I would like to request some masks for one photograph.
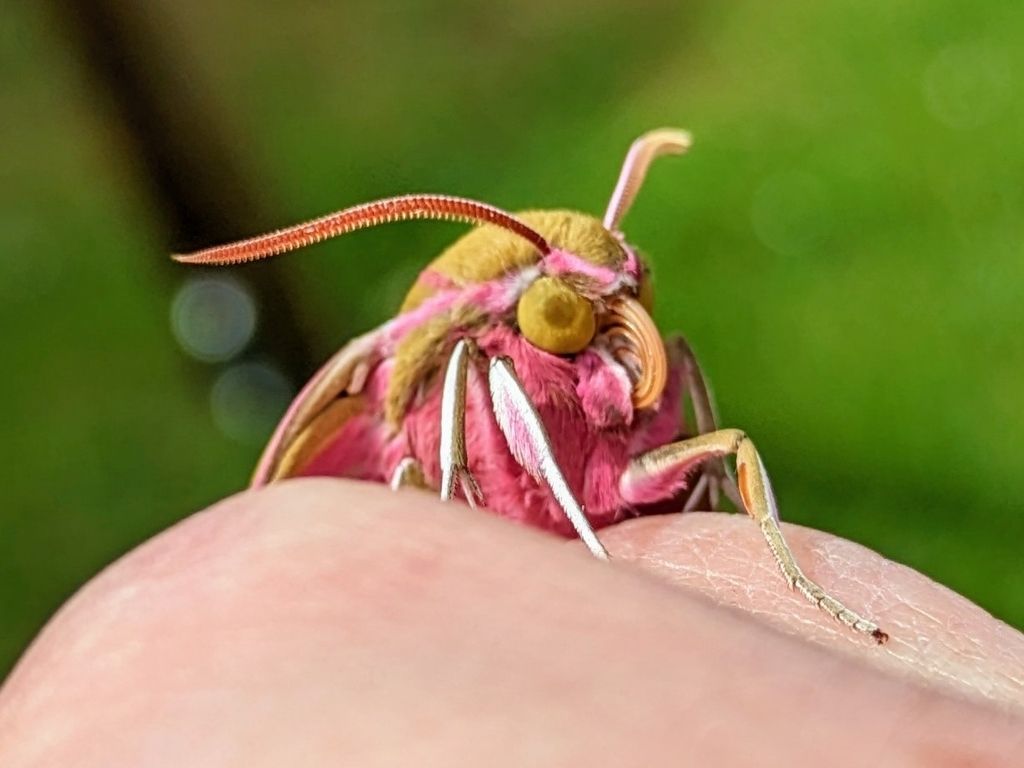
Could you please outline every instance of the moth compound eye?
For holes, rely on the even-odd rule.
[[[556,277],[540,277],[529,286],[520,298],[517,309],[517,320],[522,333],[530,343],[539,348],[554,354],[574,354],[586,348],[596,333],[596,322],[593,304]]]

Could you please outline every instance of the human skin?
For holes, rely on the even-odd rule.
[[[753,523],[739,515],[689,514],[634,520],[602,532],[615,562],[594,561],[578,546],[456,504],[442,505],[424,494],[336,480],[295,480],[236,496],[182,522],[115,563],[82,589],[47,626],[0,690],[0,766],[41,766],[485,766],[722,765],[1020,766],[1024,746],[1024,636],[928,579],[852,543],[792,525],[784,529],[808,574],[880,623],[892,636],[885,647],[848,632],[786,589]]]

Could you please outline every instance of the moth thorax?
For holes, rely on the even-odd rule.
[[[407,295],[401,308],[403,312],[414,308],[437,291],[439,284],[449,283],[459,288],[495,279],[503,275],[538,263],[541,255],[531,244],[511,231],[494,226],[481,226],[466,234],[450,246],[428,266]],[[566,251],[602,267],[621,269],[627,258],[620,243],[603,225],[599,219],[583,213],[564,210],[528,211],[517,213],[516,217],[545,237],[552,247]]]
[[[447,286],[461,288],[495,279],[538,263],[542,255],[531,243],[507,229],[486,225],[472,230],[449,247],[426,268],[408,294],[400,312],[410,311]],[[485,321],[486,316],[476,308],[457,304],[449,310],[440,313],[407,334],[397,348],[385,403],[385,417],[394,427],[399,423],[420,383],[437,371],[439,362],[456,329]],[[588,215],[570,211],[529,211],[516,214],[517,218],[543,236],[553,248],[564,250],[602,267],[621,269],[627,258],[619,241],[605,229],[600,220]]]

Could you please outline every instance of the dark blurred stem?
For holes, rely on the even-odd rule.
[[[151,197],[152,207],[162,213],[167,235],[167,252],[157,258],[168,280],[177,283],[189,269],[169,261],[170,251],[184,251],[256,233],[267,226],[268,220],[253,190],[259,188],[244,172],[245,164],[234,155],[245,152],[245,137],[231,136],[222,109],[205,101],[201,74],[188,60],[188,46],[167,36],[158,19],[160,6],[109,0],[51,1],[52,17],[61,27],[94,82],[101,106],[107,107],[141,192]],[[279,262],[271,261],[237,270],[253,291],[263,319],[250,352],[273,359],[296,385],[304,381],[314,368],[309,339],[300,324],[300,312],[289,286],[292,280]]]

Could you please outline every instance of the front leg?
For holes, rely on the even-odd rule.
[[[877,625],[863,618],[826,593],[820,586],[806,577],[796,562],[778,524],[778,511],[767,473],[753,443],[742,430],[724,429],[657,448],[632,459],[621,479],[620,486],[625,497],[644,487],[656,486],[684,476],[691,470],[706,461],[735,455],[738,487],[744,509],[759,525],[768,547],[790,587],[795,589],[833,618],[858,632],[870,635],[880,644],[889,638]]]
[[[468,468],[465,433],[466,389],[469,372],[469,360],[472,350],[472,342],[462,338],[455,344],[446,369],[442,393],[439,456],[442,475],[441,479],[440,498],[445,501],[453,499],[457,482],[461,484],[466,500],[474,508],[482,497],[478,484]]]
[[[555,458],[550,439],[541,419],[517,375],[511,359],[500,357],[491,360],[489,371],[489,385],[494,415],[513,457],[536,481],[546,483],[564,513],[581,539],[595,557],[602,560],[609,560],[609,555],[587,518],[582,506],[573,493]]]

